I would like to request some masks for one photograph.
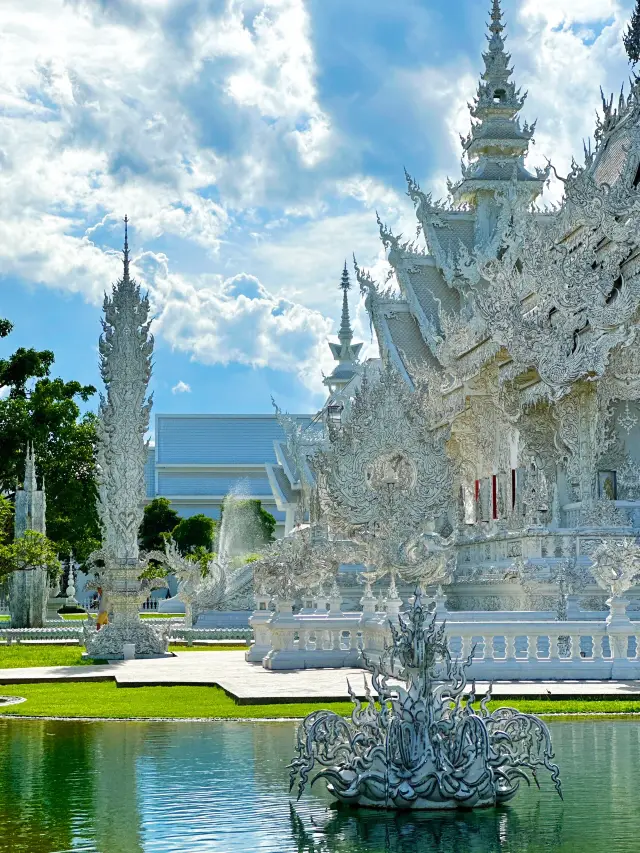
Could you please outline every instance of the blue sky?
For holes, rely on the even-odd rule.
[[[353,254],[382,281],[387,269],[375,222],[375,210],[395,230],[411,236],[416,227],[405,191],[403,166],[438,196],[446,193],[446,175],[459,175],[459,134],[469,129],[467,103],[473,96],[481,68],[489,0],[270,0],[3,0],[0,11],[0,314],[15,322],[13,336],[0,344],[2,353],[21,345],[52,349],[56,354],[55,374],[99,385],[97,358],[101,294],[119,274],[123,215],[129,214],[135,275],[149,290],[156,319],[155,412],[271,412],[271,395],[288,411],[314,411],[323,401],[322,373],[333,369],[327,341],[339,325],[339,278],[344,260]],[[617,91],[629,73],[619,36],[634,4],[612,0],[503,0],[516,81],[530,92],[522,116],[539,121],[531,162],[540,166],[548,155],[562,174],[593,129],[600,88]],[[377,353],[354,287],[351,313],[366,356]],[[558,185],[549,186],[549,199],[559,198]]]

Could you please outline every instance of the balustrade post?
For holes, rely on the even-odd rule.
[[[634,661],[629,659],[628,652],[629,636],[635,633],[633,625],[627,614],[627,608],[630,602],[626,599],[613,596],[606,601],[610,611],[606,620],[607,632],[610,644],[612,660],[611,678],[637,678],[637,665]]]
[[[572,634],[570,637],[571,645],[571,661],[581,660],[581,639],[579,635]]]
[[[472,643],[473,637],[470,635],[461,635],[461,656],[462,660],[466,660],[471,652],[472,650]]]
[[[492,633],[488,635],[484,635],[484,659],[493,661],[495,659],[494,644],[494,637]]]
[[[592,635],[592,659],[595,661],[600,661],[603,659],[602,646],[604,635],[605,634],[593,632]]]
[[[376,600],[369,583],[367,582],[363,596],[360,601],[362,607],[363,617],[371,617],[376,611]]]
[[[549,637],[549,656],[550,660],[555,661],[559,660],[559,643],[560,637],[556,634],[550,634]]]

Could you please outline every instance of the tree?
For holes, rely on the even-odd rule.
[[[24,535],[6,545],[0,545],[0,575],[5,575],[14,571],[27,570],[35,568],[42,568],[46,570],[51,580],[60,575],[62,567],[57,555],[57,545],[42,534],[28,529]]]
[[[198,514],[181,520],[172,532],[172,536],[178,547],[181,554],[185,555],[194,552],[199,548],[203,548],[207,552],[211,552],[216,525],[214,520],[203,514]]]
[[[142,523],[139,530],[139,541],[141,549],[145,551],[162,550],[166,536],[170,534],[182,519],[166,497],[156,497],[145,507]]]
[[[630,62],[634,67],[640,60],[640,0],[637,0],[631,19],[626,32],[623,36],[623,42]]]
[[[14,529],[14,505],[4,496],[0,495],[0,546],[12,541]]]
[[[101,537],[96,506],[97,494],[94,476],[95,471],[96,415],[89,413],[81,417],[78,401],[87,402],[96,391],[95,387],[48,376],[55,357],[50,351],[19,349],[12,355],[0,360],[0,385],[9,389],[8,395],[0,401],[0,492],[13,493],[17,482],[23,481],[25,453],[28,442],[32,442],[36,451],[38,474],[44,478],[47,495],[47,529],[50,539],[57,544],[59,553],[67,555],[71,549],[81,563],[98,545]],[[5,338],[13,327],[7,320],[0,320],[0,338]]]

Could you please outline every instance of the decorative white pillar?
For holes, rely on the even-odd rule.
[[[150,333],[149,302],[134,280],[130,278],[127,221],[125,216],[124,274],[104,300],[103,332],[99,344],[101,371],[106,393],[101,400],[97,430],[98,508],[103,530],[102,548],[90,557],[98,583],[109,601],[109,623],[98,631],[92,626],[85,628],[85,642],[89,656],[103,658],[124,658],[124,645],[134,643],[136,656],[157,656],[167,652],[169,626],[162,628],[146,624],[139,617],[139,608],[154,587],[163,586],[163,582],[140,582],[138,578],[149,562],[139,551],[138,532],[143,516],[145,492],[144,470],[148,455],[148,442],[144,439],[148,431],[152,397],[147,395],[153,349],[153,338]]]
[[[8,577],[9,597],[9,606],[12,628],[37,628],[44,627],[47,617],[47,606],[49,598],[49,580],[46,570],[39,566],[12,571]],[[37,489],[36,464],[35,452],[32,445],[28,443],[26,455],[23,489],[16,491],[15,500],[14,536],[17,540],[30,530],[46,535],[46,498],[43,480],[41,489]]]

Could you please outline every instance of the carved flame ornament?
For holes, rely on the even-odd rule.
[[[333,527],[351,532],[355,529],[383,524],[393,525],[397,531],[419,532],[426,519],[437,517],[451,496],[451,480],[448,460],[445,449],[447,430],[431,431],[416,408],[411,393],[391,367],[365,373],[350,410],[340,427],[331,428],[331,443],[312,458],[311,463],[317,478],[321,509]]]

